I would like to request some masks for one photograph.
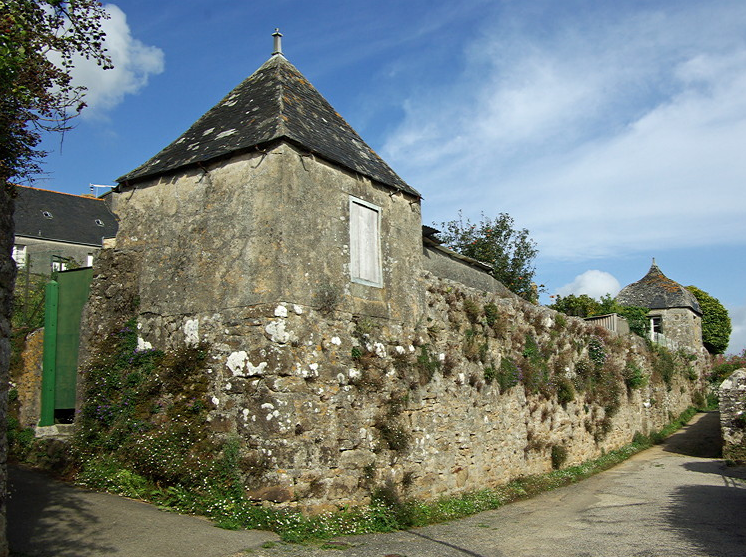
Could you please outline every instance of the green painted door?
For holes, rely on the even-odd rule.
[[[76,400],[76,385],[81,314],[88,297],[93,271],[90,267],[57,273],[56,281],[51,281],[48,289],[45,330],[45,348],[42,393],[42,408],[40,425],[51,425],[60,414],[72,417]]]

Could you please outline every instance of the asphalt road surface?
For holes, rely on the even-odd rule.
[[[717,412],[697,415],[688,426],[659,446],[639,454],[621,465],[577,484],[465,519],[404,532],[338,538],[331,543],[300,546],[278,542],[276,536],[261,532],[234,532],[217,529],[202,519],[165,513],[143,503],[73,488],[27,471],[11,470],[13,496],[9,504],[9,539],[13,556],[24,557],[47,556],[197,556],[314,557],[336,555],[347,557],[620,557],[746,557],[746,467],[727,467],[718,459],[720,438]]]
[[[231,531],[218,528],[205,518],[174,514],[160,510],[152,505],[106,493],[98,493],[68,485],[33,471],[9,467],[8,536],[11,557],[98,557],[103,556],[134,557],[221,557],[246,554],[245,550],[258,547],[263,543],[279,539],[274,533],[254,531]]]

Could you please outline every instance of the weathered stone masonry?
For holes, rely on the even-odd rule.
[[[719,389],[719,403],[721,423],[724,444],[723,449],[723,457],[738,464],[746,464],[746,369],[742,368],[733,372],[728,378],[723,381]]]
[[[651,355],[642,339],[614,337],[575,319],[532,305],[504,291],[501,295],[473,289],[423,271],[418,281],[425,297],[425,312],[412,324],[336,310],[324,313],[313,306],[283,302],[228,308],[218,312],[163,315],[140,311],[138,322],[143,341],[163,349],[202,340],[211,344],[210,422],[206,425],[218,436],[239,436],[245,460],[255,464],[246,474],[246,488],[253,496],[317,510],[333,505],[365,503],[372,487],[390,480],[413,497],[427,498],[497,485],[518,476],[550,470],[552,446],[562,446],[568,451],[568,463],[581,462],[629,442],[634,434],[659,429],[688,406],[701,383],[676,374],[669,389],[652,370]],[[521,383],[501,391],[496,380],[486,381],[485,368],[500,369],[502,358],[510,358],[523,368],[530,364],[523,355],[529,336],[540,348],[551,377],[573,379],[589,361],[589,338],[601,338],[606,354],[603,372],[619,381],[619,371],[628,361],[638,365],[651,380],[644,389],[630,389],[618,384],[619,408],[606,421],[608,402],[580,393],[571,401],[561,405],[550,381],[543,394],[529,394]],[[123,300],[110,277],[95,283],[88,315],[103,315],[108,300]],[[107,261],[126,261],[124,254],[104,254],[101,275],[107,275]],[[495,305],[493,325],[486,325],[484,307]],[[122,281],[121,287],[137,289],[137,283]]]

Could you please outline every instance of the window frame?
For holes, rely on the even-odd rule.
[[[663,320],[661,315],[649,315],[650,323],[650,329],[651,333],[663,334]]]
[[[381,222],[382,208],[374,204],[356,197],[350,195],[349,200],[349,229],[350,263],[350,282],[378,288],[383,288],[383,273],[381,247]],[[371,280],[371,277],[363,277],[360,271],[363,254],[359,252],[355,238],[355,228],[354,217],[356,210],[355,205],[365,208],[375,213],[375,251],[373,265],[377,276],[377,280]]]

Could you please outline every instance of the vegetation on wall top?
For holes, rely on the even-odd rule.
[[[626,319],[630,327],[631,332],[643,337],[647,337],[648,323],[647,314],[649,310],[643,307],[629,306],[622,306],[617,303],[616,299],[608,293],[597,300],[585,294],[576,295],[571,294],[564,297],[557,295],[553,304],[549,305],[550,309],[572,316],[584,318],[615,313]]]
[[[720,383],[738,369],[746,368],[746,348],[738,354],[718,355],[713,359],[711,371],[708,379],[714,387],[719,387]]]
[[[479,223],[473,223],[460,212],[458,219],[441,223],[442,230],[440,237],[446,246],[463,255],[477,260],[490,266],[490,274],[510,290],[525,299],[535,302],[538,295],[538,289],[533,283],[535,272],[534,261],[538,253],[536,243],[530,238],[528,229],[515,229],[513,217],[503,212],[493,219],[482,214]]]

